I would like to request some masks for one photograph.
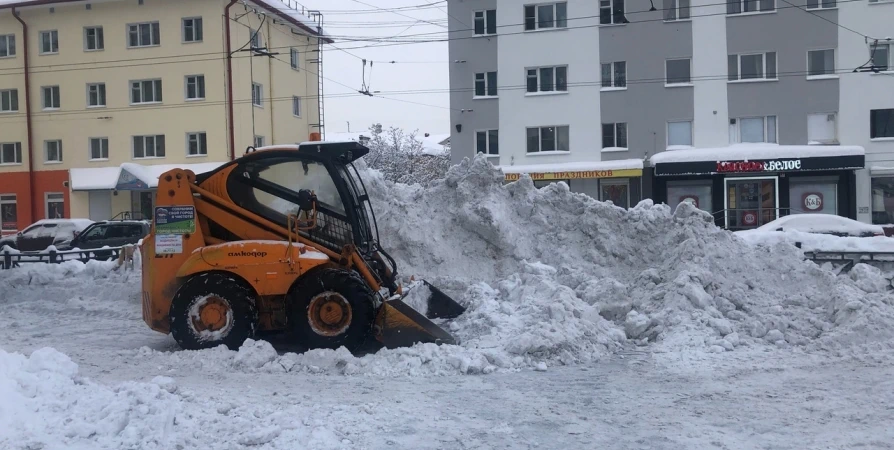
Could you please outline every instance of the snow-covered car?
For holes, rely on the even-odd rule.
[[[7,236],[0,240],[0,250],[5,246],[24,252],[36,252],[43,251],[51,245],[58,247],[64,247],[81,232],[94,223],[90,219],[41,219],[15,235]]]
[[[860,237],[885,236],[884,229],[880,226],[868,224],[844,217],[830,214],[792,214],[769,222],[751,231],[798,231],[808,233],[827,234],[839,236]]]

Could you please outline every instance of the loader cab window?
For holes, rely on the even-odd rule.
[[[354,236],[341,194],[329,171],[325,165],[316,161],[299,159],[293,156],[264,159],[245,163],[232,173],[229,183],[237,183],[228,189],[231,198],[240,206],[276,223],[286,226],[289,214],[299,215],[298,192],[303,189],[310,190],[316,194],[318,202],[316,228],[307,232],[302,232],[305,236],[334,250],[340,250],[344,245],[354,243]]]

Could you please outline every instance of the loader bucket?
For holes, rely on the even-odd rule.
[[[376,318],[376,324],[379,330],[376,338],[387,348],[391,349],[401,347],[408,347],[418,343],[457,344],[456,339],[451,335],[401,300],[396,299],[386,301],[381,305]]]
[[[427,281],[422,280],[422,283],[415,282],[413,287],[410,287],[404,294],[402,298],[405,304],[410,306],[430,319],[451,319],[457,317],[465,312],[465,308],[457,302]]]

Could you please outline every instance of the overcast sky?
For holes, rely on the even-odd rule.
[[[418,8],[411,7],[433,3],[434,0],[299,0],[303,6],[323,11],[323,28],[335,39],[335,43],[324,47],[323,66],[325,105],[325,123],[327,132],[338,132],[350,131],[367,130],[372,123],[380,122],[384,127],[395,126],[424,133],[449,133],[449,96],[446,91],[449,87],[447,42],[415,43],[396,45],[392,42],[379,48],[371,47],[382,43],[354,40],[358,39],[402,38],[418,40],[446,38],[447,4],[443,2]],[[369,90],[381,98],[362,96],[356,92],[362,88],[363,74],[363,61],[359,58],[367,58],[366,79]],[[392,93],[400,90],[439,90],[435,93]],[[433,106],[418,105],[406,102],[415,102]],[[345,93],[357,94],[352,96],[339,96]],[[368,62],[373,61],[371,71]]]

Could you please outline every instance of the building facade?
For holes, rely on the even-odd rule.
[[[315,20],[277,0],[242,2],[223,0],[134,0],[72,1],[26,0],[0,5],[0,184],[0,214],[3,234],[14,232],[41,218],[73,217],[103,220],[128,211],[147,218],[152,210],[156,171],[167,166],[207,170],[242,154],[247,147],[319,139],[322,130],[319,68],[321,43],[328,40]]]
[[[894,75],[888,63],[892,58],[894,3],[875,0],[729,0],[725,3],[708,0],[577,0],[529,3],[516,0],[449,0],[451,83],[452,155],[454,162],[481,152],[503,169],[508,182],[527,172],[539,186],[561,179],[573,190],[627,207],[646,197],[675,207],[680,201],[691,201],[715,215],[717,224],[731,228],[751,228],[788,213],[831,212],[869,222],[894,223]]]

